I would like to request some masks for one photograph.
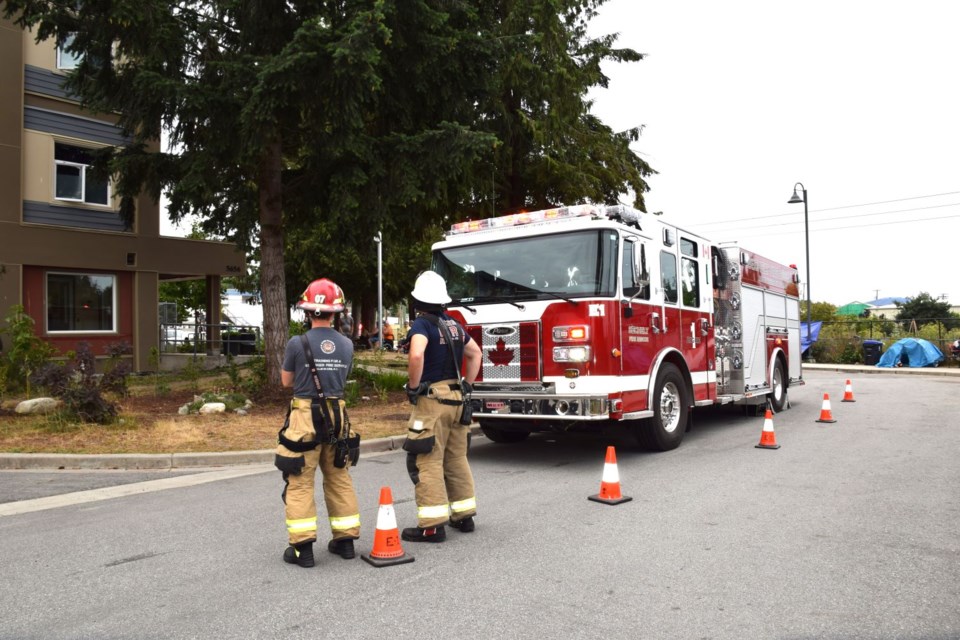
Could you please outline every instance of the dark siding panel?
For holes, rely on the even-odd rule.
[[[24,87],[26,91],[63,99],[76,99],[72,94],[68,94],[62,87],[65,78],[61,75],[48,70],[25,64]]]
[[[29,223],[44,224],[97,230],[125,232],[125,228],[117,212],[101,211],[65,206],[55,206],[45,203],[30,201],[23,201],[23,221]]]
[[[88,140],[115,146],[120,146],[125,144],[130,140],[123,136],[117,127],[109,123],[69,115],[29,106],[24,106],[24,127],[28,129]]]

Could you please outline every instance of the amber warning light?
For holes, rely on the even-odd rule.
[[[583,341],[587,339],[588,334],[588,330],[586,326],[561,326],[553,328],[553,339],[558,342],[569,341]]]

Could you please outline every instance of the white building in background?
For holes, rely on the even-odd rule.
[[[247,293],[234,289],[229,289],[223,294],[222,303],[222,314],[236,325],[263,328],[263,307],[258,298],[255,294]]]

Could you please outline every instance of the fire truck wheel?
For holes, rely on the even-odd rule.
[[[530,434],[527,430],[517,430],[495,426],[491,426],[488,422],[480,421],[480,427],[485,436],[492,441],[498,443],[518,443],[528,438]]]
[[[772,390],[769,397],[772,408],[775,413],[781,412],[785,405],[787,389],[783,363],[779,358],[775,360],[772,378]]]
[[[653,450],[664,451],[675,449],[681,443],[686,430],[689,407],[687,386],[682,375],[675,365],[666,362],[661,368],[657,377],[653,400],[654,417],[650,419],[640,421],[636,431],[637,439],[642,448]]]

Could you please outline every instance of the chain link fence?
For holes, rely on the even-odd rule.
[[[946,318],[938,320],[894,320],[865,318],[853,320],[835,320],[823,321],[817,342],[813,344],[805,355],[805,359],[813,362],[847,364],[864,364],[864,341],[881,341],[883,352],[898,340],[909,337],[925,339],[937,346],[944,355],[944,360],[939,366],[960,366],[960,361],[952,349],[953,342],[960,338],[960,326],[951,329],[958,321],[954,318]]]

